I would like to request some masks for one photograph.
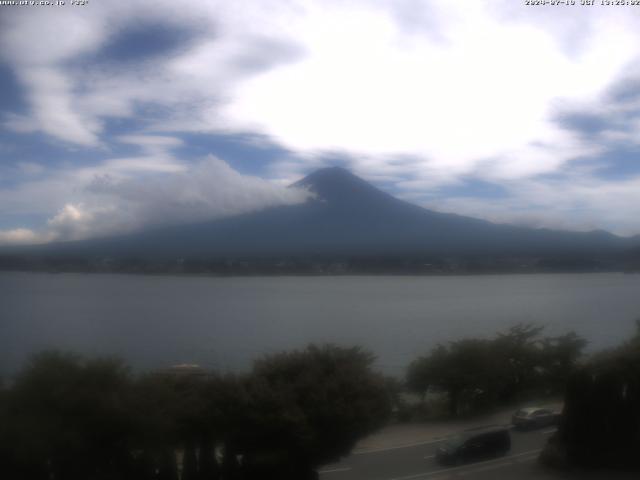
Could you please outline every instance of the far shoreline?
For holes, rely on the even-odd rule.
[[[47,274],[52,276],[57,275],[114,275],[148,277],[206,278],[224,279],[251,278],[267,279],[274,278],[379,278],[383,277],[404,278],[445,278],[497,276],[503,276],[574,275],[618,274],[625,275],[639,275],[640,271],[610,270],[597,270],[581,271],[559,270],[554,271],[544,270],[535,271],[467,272],[425,273],[379,272],[316,273],[276,273],[272,274],[256,273],[234,273],[230,274],[168,271],[149,272],[135,271],[104,271],[62,270],[58,271],[48,270],[0,270],[0,274]]]

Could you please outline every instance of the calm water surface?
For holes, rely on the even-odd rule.
[[[634,331],[634,319],[640,318],[640,275],[608,274],[575,274],[421,277],[301,277],[229,278],[78,274],[0,273],[0,373],[14,372],[31,352],[53,347],[91,353],[121,355],[137,368],[153,368],[188,362],[222,370],[247,369],[252,359],[265,353],[322,342],[364,346],[378,355],[378,366],[389,374],[401,374],[407,363],[437,343],[469,336],[489,336],[518,322],[534,322],[545,325],[550,335],[575,330],[589,340],[591,349],[617,345]]]

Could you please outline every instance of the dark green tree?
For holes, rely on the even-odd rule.
[[[541,352],[542,334],[544,327],[526,323],[516,325],[503,332],[499,333],[493,342],[492,348],[499,359],[500,368],[497,374],[501,376],[500,381],[501,386],[499,394],[500,400],[506,402],[514,400],[524,392],[529,392],[537,387],[538,381],[541,373],[540,366],[542,361]]]
[[[434,388],[447,391],[449,399],[449,411],[451,415],[455,416],[484,402],[494,394],[497,363],[489,341],[476,339],[466,339],[435,347],[430,354],[417,360],[410,365],[408,376],[409,386],[418,392],[423,393],[430,388]]]
[[[637,322],[638,327],[635,335],[621,346],[595,355],[587,362],[570,375],[565,394],[563,416],[558,432],[551,438],[541,457],[546,463],[567,466],[622,468],[640,471],[640,322]]]
[[[128,401],[130,381],[129,371],[120,361],[108,359],[84,360],[77,356],[55,352],[46,352],[34,357],[24,371],[19,374],[7,399],[8,435],[11,444],[15,468],[22,473],[14,478],[54,478],[64,480],[82,480],[118,478],[129,478],[131,462],[131,419]]]
[[[491,339],[465,339],[437,346],[427,355],[419,358],[410,364],[407,370],[406,381],[409,389],[424,396],[429,389],[438,389],[447,392],[449,399],[449,411],[453,416],[498,404],[511,402],[529,394],[561,392],[566,381],[581,355],[587,343],[573,332],[557,337],[542,337],[543,327],[527,324],[519,324]]]
[[[135,424],[135,434],[133,447],[138,454],[136,458],[139,475],[143,480],[161,478],[172,480],[177,480],[177,470],[175,452],[180,446],[179,428],[178,421],[180,405],[180,399],[171,377],[154,373],[141,376],[135,382],[133,386],[133,398],[131,407]]]
[[[547,337],[543,339],[541,343],[540,360],[544,385],[550,392],[557,393],[563,393],[568,379],[575,369],[578,362],[581,357],[588,342],[574,332],[569,333],[555,337]]]
[[[316,467],[336,460],[349,453],[359,439],[383,425],[390,413],[390,404],[383,377],[372,371],[373,356],[358,348],[343,348],[329,345],[321,347],[312,345],[304,350],[268,356],[256,362],[247,386],[249,398],[245,428],[246,435],[241,440],[245,455],[245,463],[249,478],[270,478],[303,480],[317,478]]]
[[[109,359],[87,359],[71,354],[47,352],[33,358],[8,389],[0,389],[0,468],[8,477],[23,480],[229,480],[255,479],[302,480],[316,477],[316,468],[349,453],[357,441],[383,424],[389,415],[391,399],[385,378],[372,371],[373,356],[357,348],[321,347],[311,346],[304,350],[268,356],[257,362],[249,375],[223,377],[206,373],[196,375],[172,370],[134,377],[120,361]]]

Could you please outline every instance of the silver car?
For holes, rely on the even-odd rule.
[[[531,429],[557,425],[560,418],[560,413],[551,410],[547,408],[535,407],[526,407],[528,408],[523,408],[514,413],[512,417],[512,423],[516,428],[523,429]]]

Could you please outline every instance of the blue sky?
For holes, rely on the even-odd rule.
[[[196,221],[306,200],[307,194],[284,187],[320,166],[342,165],[397,196],[432,209],[518,224],[580,230],[605,229],[623,235],[640,234],[640,220],[633,207],[640,202],[640,8],[591,6],[531,7],[512,1],[322,0],[209,1],[186,4],[167,0],[129,2],[114,0],[81,6],[0,6],[0,244],[42,242],[114,234],[165,224]]]

